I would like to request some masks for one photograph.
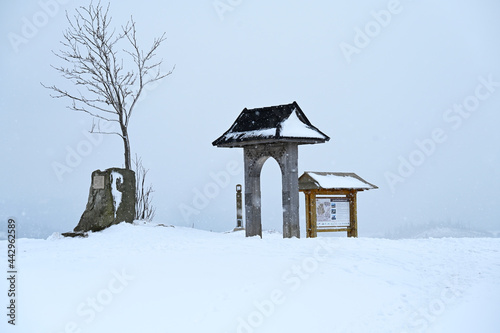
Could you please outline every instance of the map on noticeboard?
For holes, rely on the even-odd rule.
[[[349,227],[350,223],[349,202],[347,198],[343,197],[331,197],[329,198],[316,198],[316,210],[317,226],[318,228],[325,227]]]

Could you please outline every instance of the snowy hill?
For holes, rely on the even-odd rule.
[[[13,327],[2,320],[1,332],[215,332],[315,332],[498,332],[500,321],[496,310],[500,305],[500,238],[459,238],[396,240],[361,238],[282,239],[280,233],[266,233],[263,238],[245,238],[243,233],[214,233],[179,227],[122,224],[82,239],[62,238],[56,234],[46,240],[18,239],[19,292],[17,326]],[[7,290],[6,280],[2,279],[1,290]],[[0,241],[0,247],[6,248],[6,241]]]
[[[497,232],[473,229],[462,224],[428,222],[430,223],[402,225],[385,233],[384,238],[395,239],[410,239],[433,238],[476,238],[499,237]]]

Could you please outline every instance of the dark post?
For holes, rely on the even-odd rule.
[[[237,215],[236,213],[237,224],[235,230],[234,228],[235,231],[240,230],[244,230],[243,224],[242,213],[242,185],[237,183],[236,188],[236,204],[237,210],[236,208]]]

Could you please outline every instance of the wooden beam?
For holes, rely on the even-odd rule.
[[[312,190],[298,190],[301,192],[305,192],[303,193],[309,192],[313,193],[316,195],[347,195],[351,193],[353,191],[359,191],[357,190],[350,190],[344,189],[346,190],[338,189],[340,190],[318,189],[314,189]]]
[[[338,228],[334,229],[318,229],[317,232],[346,232],[346,231],[348,232],[352,229],[350,228]]]

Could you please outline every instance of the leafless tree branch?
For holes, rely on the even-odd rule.
[[[50,96],[56,98],[69,98],[72,102],[68,108],[75,111],[84,112],[97,119],[104,121],[117,122],[120,128],[120,132],[105,132],[95,131],[94,125],[91,132],[96,133],[119,135],[123,139],[124,146],[125,168],[131,169],[130,140],[128,133],[128,125],[134,109],[145,86],[162,79],[171,74],[173,69],[163,75],[160,69],[163,60],[155,61],[156,52],[166,37],[164,32],[159,38],[155,38],[149,49],[145,53],[139,46],[136,34],[136,24],[132,17],[128,22],[117,30],[111,28],[110,5],[103,7],[100,1],[95,5],[91,2],[87,7],[82,6],[77,9],[72,17],[66,12],[69,27],[63,32],[62,49],[53,53],[66,64],[52,67],[66,79],[72,82],[79,89],[75,93],[54,85],[42,85],[55,93]]]

